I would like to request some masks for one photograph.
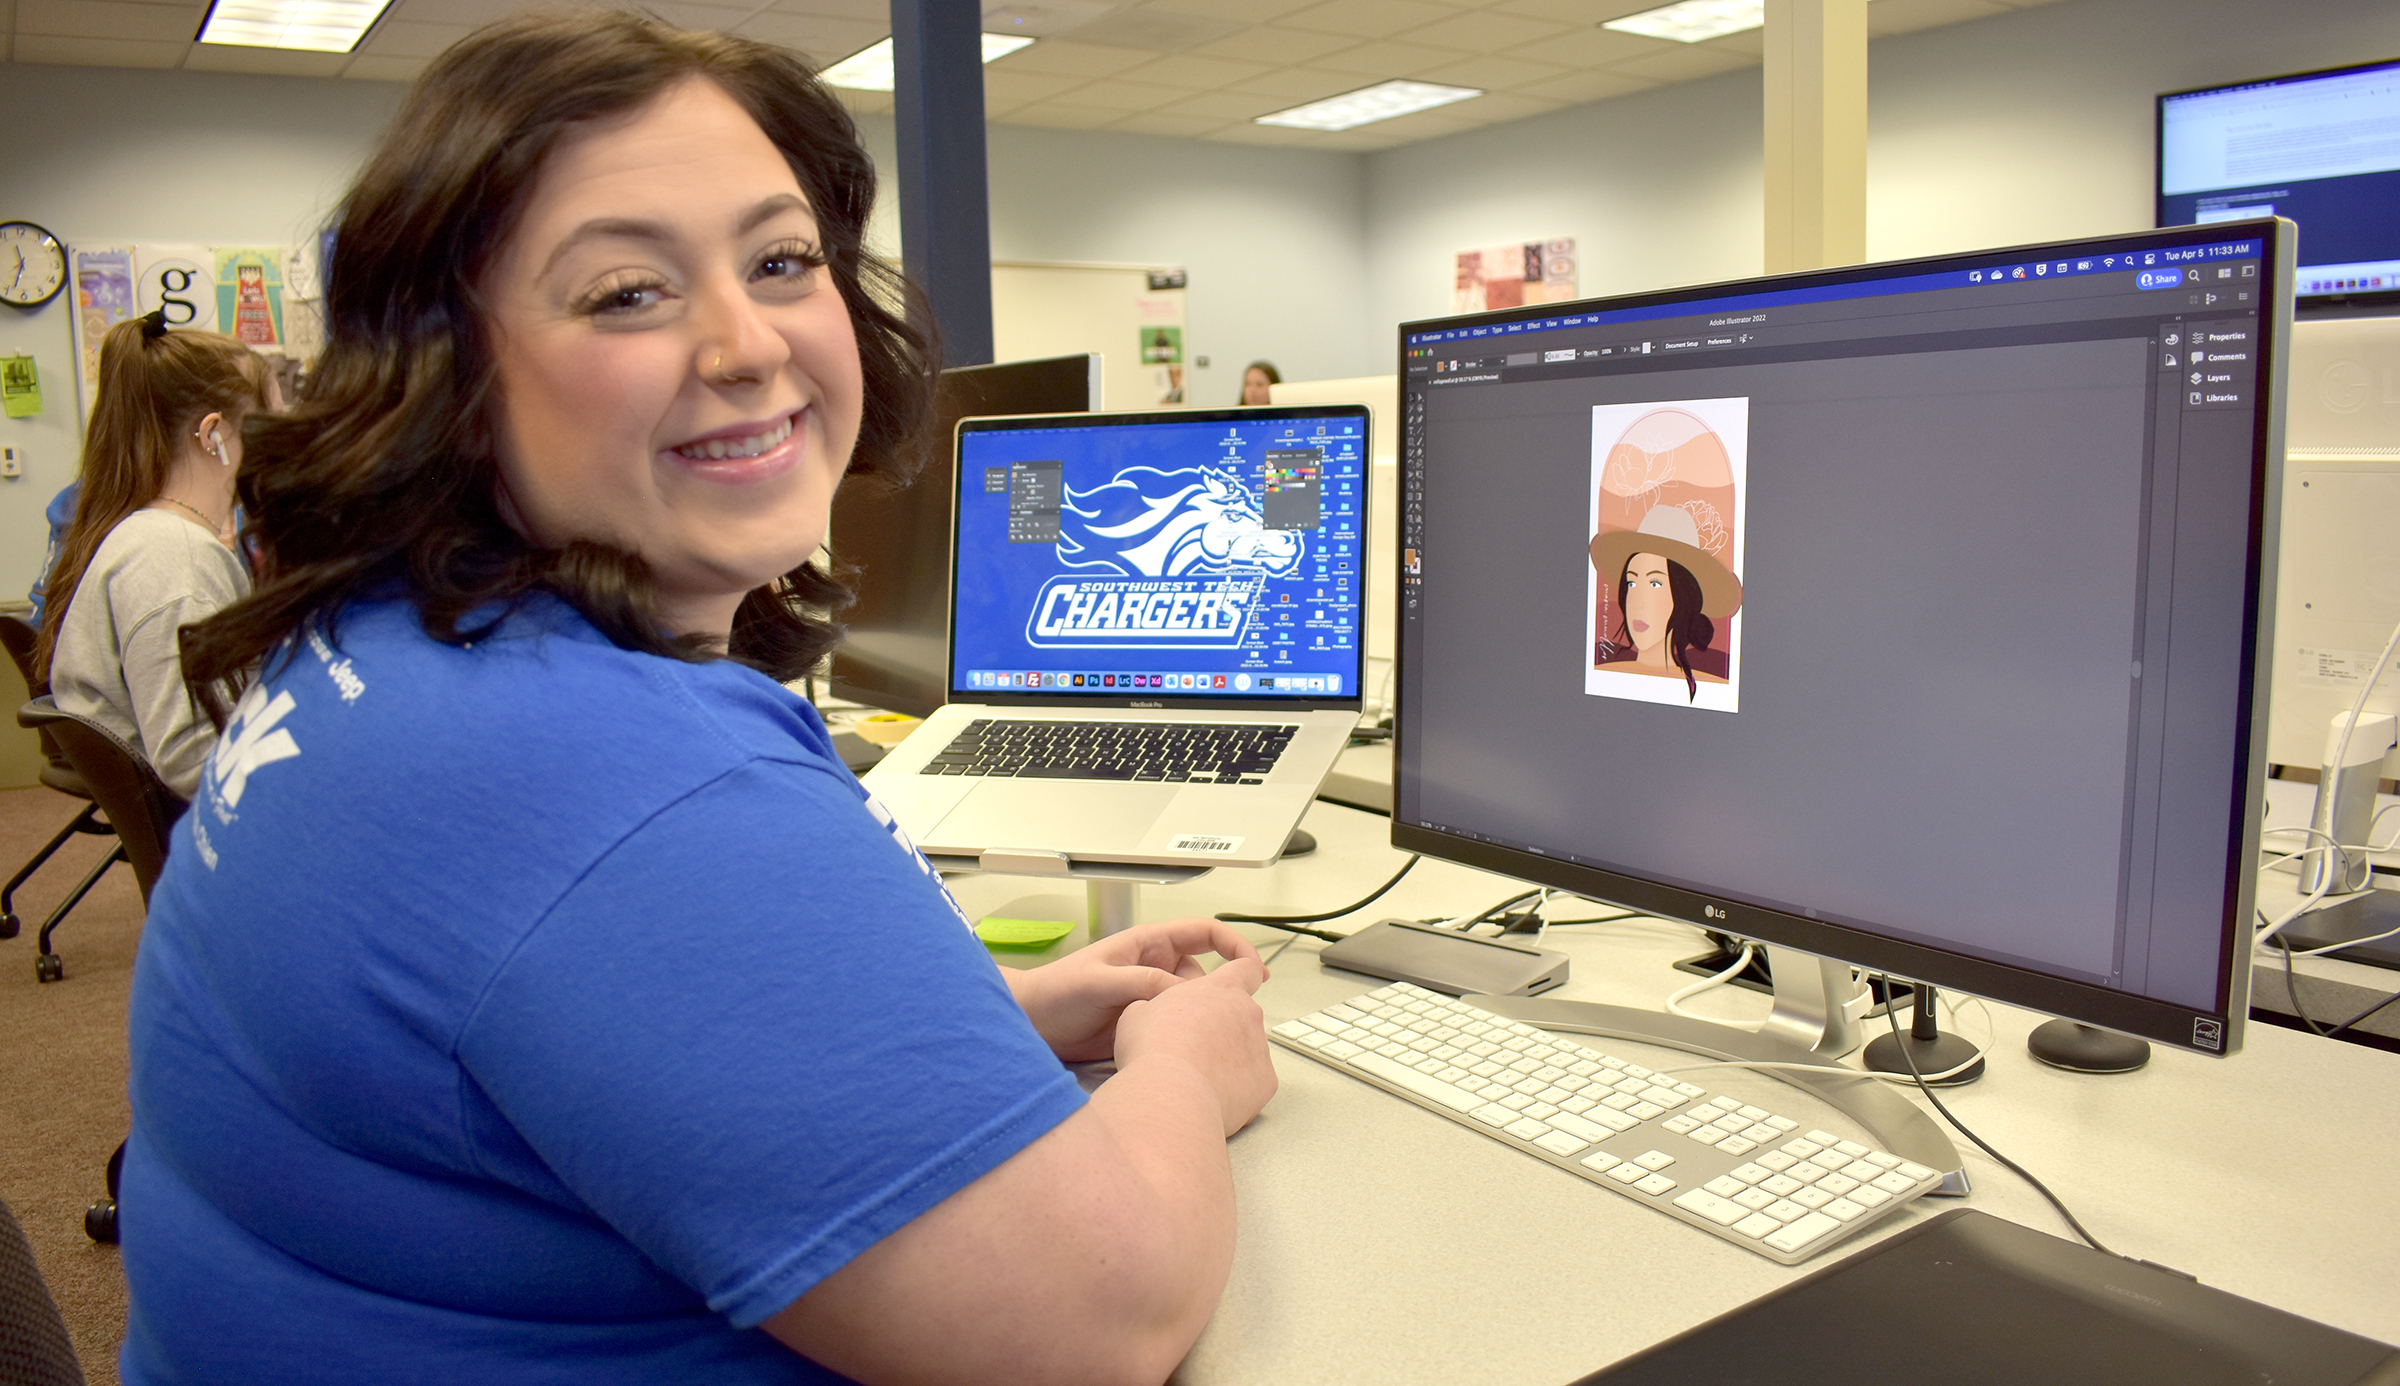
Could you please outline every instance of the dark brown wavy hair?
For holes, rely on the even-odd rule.
[[[185,633],[185,676],[198,693],[256,666],[303,627],[337,638],[341,607],[362,597],[407,596],[432,638],[457,645],[479,638],[535,593],[557,594],[620,647],[694,662],[726,655],[784,680],[800,677],[840,636],[828,614],[849,601],[849,590],[812,560],[742,600],[725,649],[701,636],[670,634],[658,618],[651,569],[638,554],[591,541],[545,548],[504,520],[495,440],[496,366],[478,283],[515,229],[548,153],[579,123],[630,112],[685,79],[707,78],[744,108],[788,161],[815,215],[828,268],[850,311],[862,367],[865,408],[848,475],[903,480],[920,464],[936,359],[921,296],[862,244],[877,180],[850,116],[797,55],[749,39],[677,29],[635,13],[522,14],[478,30],[449,49],[421,76],[337,212],[332,260],[326,268],[327,346],[293,408],[248,422],[238,491],[261,572],[254,594]]]
[[[236,338],[213,332],[169,331],[157,312],[112,326],[102,339],[97,390],[83,448],[75,514],[43,585],[45,604],[34,662],[46,681],[59,631],[79,584],[101,544],[121,520],[159,498],[193,427],[210,413],[223,413],[234,427],[268,404],[271,373],[265,360]]]

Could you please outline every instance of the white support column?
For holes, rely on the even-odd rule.
[[[1865,179],[1867,103],[1867,0],[1766,0],[1764,79],[1765,270],[1780,273],[1863,262],[1865,255]]]

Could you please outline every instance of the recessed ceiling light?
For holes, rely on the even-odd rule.
[[[335,53],[350,53],[387,8],[392,0],[215,0],[196,37],[200,43]]]
[[[1686,43],[1695,43],[1764,25],[1764,0],[1683,0],[1677,3],[1604,22],[1604,29]]]
[[[833,86],[858,90],[893,91],[895,87],[893,39],[888,37],[824,69],[820,74],[821,79]],[[987,64],[1002,56],[1032,44],[1035,40],[1025,35],[981,34],[981,61]]]
[[[1483,95],[1482,90],[1404,80],[1394,80],[1256,118],[1254,123],[1320,131],[1340,131],[1433,108]]]

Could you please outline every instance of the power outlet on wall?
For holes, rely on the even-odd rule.
[[[0,446],[0,479],[20,479],[23,474],[24,457],[22,448],[15,446]]]

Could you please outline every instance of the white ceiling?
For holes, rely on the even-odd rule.
[[[1758,29],[1691,46],[1607,31],[1600,22],[1653,7],[1658,0],[1026,0],[988,5],[986,28],[1041,34],[1039,42],[985,66],[986,108],[993,122],[1344,150],[1377,150],[1757,64],[1763,45]],[[477,25],[515,8],[511,0],[400,0],[352,54],[311,54],[193,43],[208,0],[0,0],[0,58],[33,63],[226,71],[400,82],[412,79],[431,57]],[[888,34],[888,0],[646,0],[643,7],[674,23],[739,33],[797,49],[824,65]],[[1482,88],[1486,96],[1342,133],[1299,131],[1252,124],[1258,115],[1398,77]],[[1970,21],[2055,0],[1873,0],[1869,28],[1879,36]],[[844,92],[855,110],[889,111],[888,94]]]

